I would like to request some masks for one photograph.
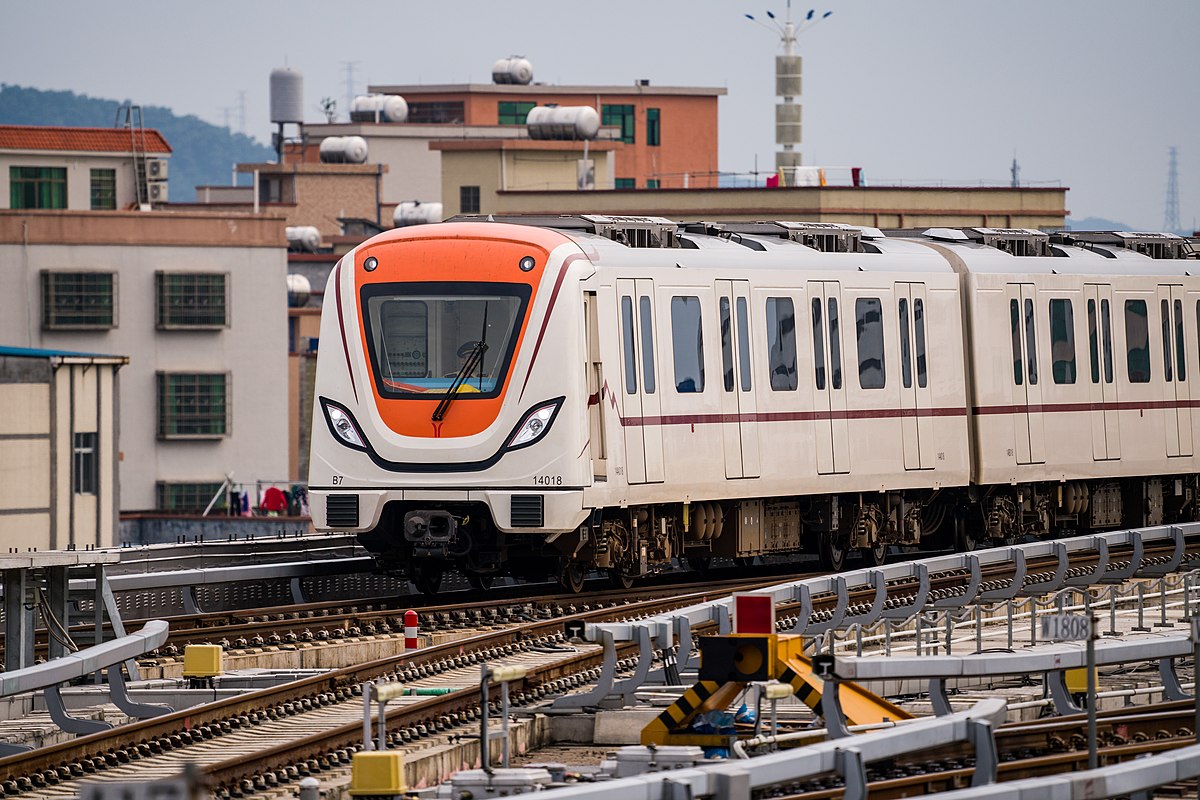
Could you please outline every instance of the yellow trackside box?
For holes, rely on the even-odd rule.
[[[185,649],[183,674],[184,678],[206,678],[218,676],[223,674],[223,648],[219,645],[187,645]]]
[[[1084,668],[1069,669],[1065,671],[1065,681],[1068,691],[1072,694],[1086,694],[1088,690],[1087,679],[1087,670],[1085,666]],[[1099,682],[1097,673],[1096,684],[1099,691]]]
[[[402,751],[372,751],[355,753],[352,760],[352,775],[349,795],[354,796],[382,796],[403,794],[407,790],[404,777],[404,760]]]

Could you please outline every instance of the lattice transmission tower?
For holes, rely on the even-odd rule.
[[[1163,229],[1168,232],[1176,232],[1182,229],[1179,210],[1177,162],[1177,147],[1171,146],[1169,150],[1169,159]]]

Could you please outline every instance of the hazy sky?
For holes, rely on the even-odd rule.
[[[1187,227],[1200,217],[1200,0],[827,0],[833,16],[799,38],[804,62],[804,160],[810,164],[862,166],[869,181],[965,184],[1005,181],[1015,151],[1024,181],[1068,185],[1068,206],[1073,217],[1103,216],[1145,229],[1162,228],[1169,145],[1179,146],[1180,219]],[[658,85],[725,86],[729,94],[720,100],[720,166],[723,171],[745,172],[774,163],[773,57],[779,50],[776,38],[741,15],[785,12],[786,1],[650,0],[469,2],[460,0],[341,3],[206,0],[202,2],[0,0],[0,22],[7,34],[0,52],[0,82],[166,106],[221,124],[226,106],[235,131],[239,91],[245,90],[246,133],[268,141],[268,72],[285,62],[304,73],[306,107],[313,122],[320,119],[319,99],[331,95],[344,107],[347,62],[354,62],[357,92],[370,83],[489,82],[492,62],[515,52],[531,59],[537,82],[627,85],[644,78]],[[794,7],[800,17],[812,6]]]

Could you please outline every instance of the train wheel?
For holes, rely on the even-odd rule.
[[[569,562],[563,565],[559,575],[558,580],[563,589],[569,592],[577,594],[583,591],[585,581],[587,572],[583,565],[576,562]]]
[[[837,533],[820,533],[818,543],[818,554],[821,567],[827,571],[838,572],[844,570],[847,554],[847,548],[844,542],[840,540]]]
[[[490,575],[474,574],[468,574],[467,579],[470,586],[476,590],[485,591],[492,587],[494,580],[494,576]]]
[[[878,542],[871,547],[861,548],[860,552],[866,565],[872,567],[882,566],[885,562],[888,548],[886,544],[882,542]]]
[[[424,564],[417,567],[413,580],[418,591],[423,594],[432,596],[438,594],[440,589],[443,575],[443,569],[441,565]]]
[[[614,587],[621,589],[627,589],[631,588],[634,582],[634,578],[623,573],[617,568],[613,568],[608,571],[610,581]]]
[[[974,529],[967,514],[959,512],[954,515],[954,546],[956,551],[961,552],[973,551],[979,547],[979,540],[978,531]]]

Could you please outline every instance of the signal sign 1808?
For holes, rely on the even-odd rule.
[[[1041,635],[1044,640],[1055,641],[1085,641],[1092,638],[1093,627],[1091,619],[1087,616],[1066,614],[1057,614],[1041,617]]]

